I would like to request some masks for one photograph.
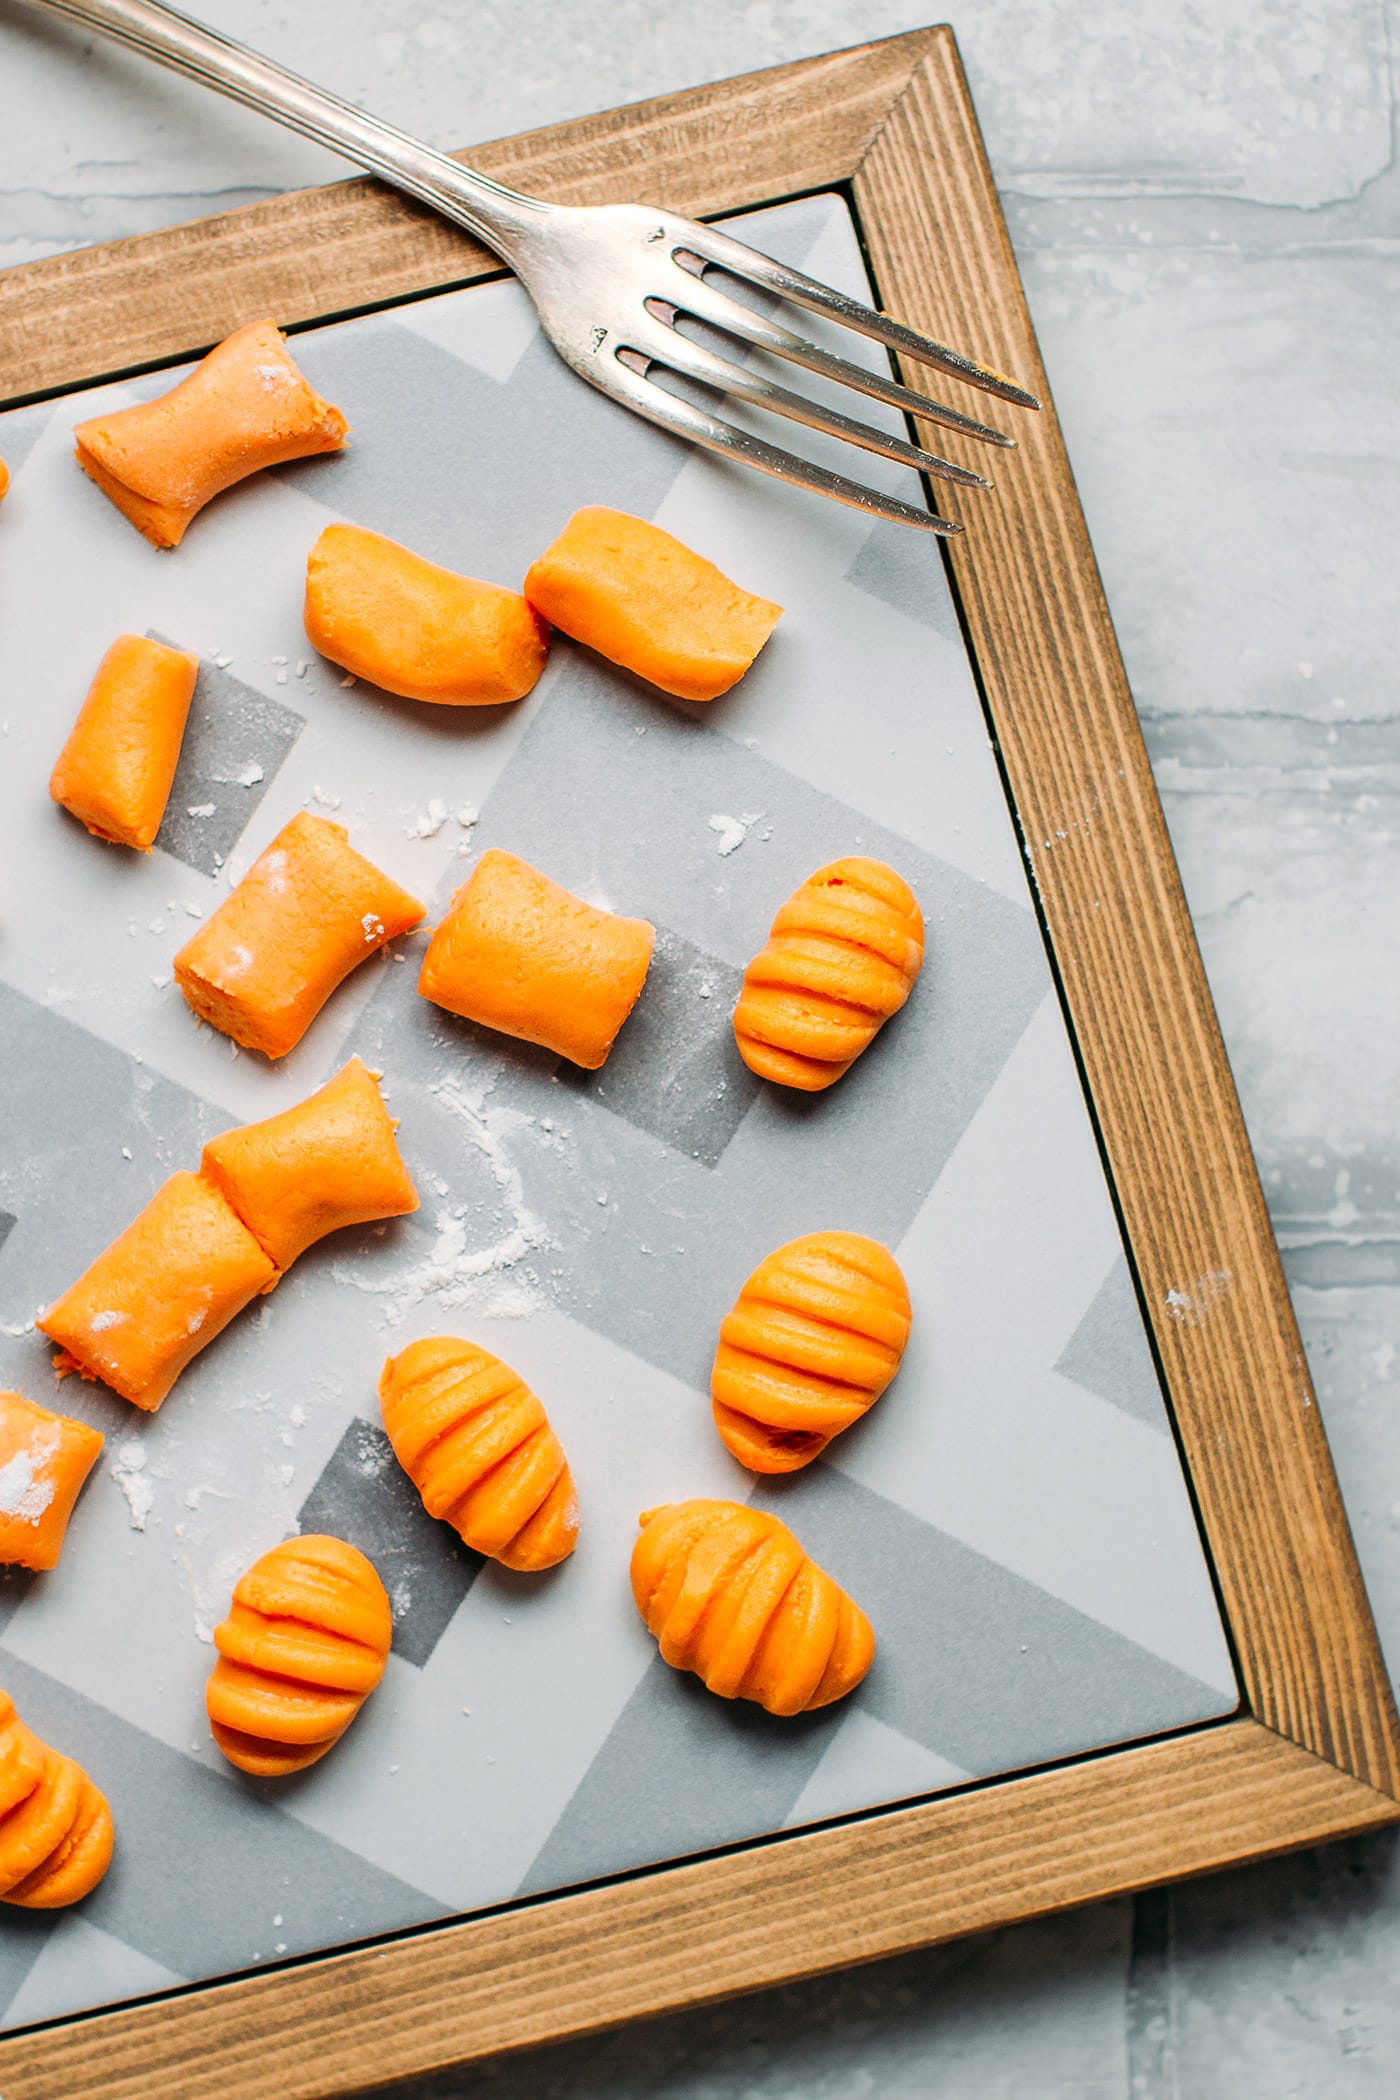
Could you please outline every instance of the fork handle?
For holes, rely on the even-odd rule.
[[[154,0],[28,0],[30,4],[97,31],[335,151],[468,229],[508,263],[518,239],[555,207],[517,194],[236,42]]]

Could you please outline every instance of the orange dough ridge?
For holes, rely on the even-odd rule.
[[[553,626],[670,694],[694,701],[709,701],[729,690],[750,667],[781,616],[783,608],[736,585],[712,563],[651,522],[602,506],[586,506],[574,514],[558,537],[532,565],[525,579],[525,596]]]
[[[384,1423],[399,1462],[417,1487],[431,1516],[449,1522],[469,1546],[513,1569],[532,1572],[553,1566],[573,1552],[579,1529],[577,1498],[565,1454],[538,1398],[510,1367],[482,1348],[450,1336],[418,1340],[385,1364],[379,1386]]]
[[[10,1695],[0,1690],[0,1901],[31,1909],[57,1909],[81,1900],[99,1883],[110,1862],[115,1836],[108,1801],[78,1764],[43,1745],[20,1721]]]
[[[233,1765],[257,1777],[280,1777],[316,1763],[338,1741],[382,1678],[393,1633],[389,1599],[375,1568],[357,1548],[331,1536],[307,1535],[289,1539],[261,1556],[235,1585],[230,1613],[214,1632],[218,1658],[206,1686],[206,1706],[214,1741]]]
[[[723,1441],[739,1462],[760,1473],[784,1473],[802,1468],[872,1406],[897,1373],[911,1326],[908,1286],[894,1257],[878,1242],[849,1232],[824,1232],[801,1237],[777,1249],[754,1269],[722,1324],[711,1379],[714,1419]]]
[[[866,1676],[876,1644],[867,1617],[840,1586],[811,1560],[791,1531],[773,1516],[749,1506],[722,1500],[696,1499],[644,1511],[631,1562],[633,1599],[668,1665],[694,1673],[718,1696],[753,1700],[775,1715],[790,1716],[827,1705],[845,1696]]]
[[[344,416],[310,386],[285,348],[285,338],[271,319],[247,324],[213,348],[191,373],[163,396],[91,419],[75,427],[76,457],[86,473],[148,540],[161,549],[177,545],[194,516],[215,494],[265,467],[342,448],[348,428]]]
[[[800,1090],[817,1091],[834,1084],[865,1050],[885,1021],[905,1004],[924,963],[923,915],[907,883],[886,863],[851,856],[818,869],[780,908],[765,946],[747,968],[733,1023],[737,1046],[746,1064],[760,1076]]]

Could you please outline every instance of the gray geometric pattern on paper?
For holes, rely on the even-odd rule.
[[[207,876],[242,843],[271,783],[283,811],[327,787],[346,822],[396,842],[431,794],[481,819],[412,847],[402,875],[438,916],[481,848],[508,847],[580,894],[658,926],[652,980],[598,1074],[454,1018],[414,994],[413,966],[370,966],[343,1023],[266,1069],[151,995],[141,921],[168,906],[141,871],[34,817],[72,708],[42,691],[5,752],[38,903],[55,902],[47,946],[20,915],[0,959],[0,1211],[16,1220],[0,1254],[0,1378],[108,1434],[54,1574],[0,1578],[0,1679],[38,1731],[87,1762],[117,1811],[118,1863],[82,1912],[133,1960],[194,1981],[584,1879],[769,1833],[797,1812],[833,1816],[1229,1711],[1208,1579],[1171,1439],[1142,1437],[1090,1395],[1162,1427],[1149,1353],[1122,1266],[1103,1279],[1116,1231],[1072,1071],[1027,1066],[1052,986],[937,548],[702,460],[578,386],[533,334],[505,283],[297,337],[298,361],[355,425],[349,450],[265,475],[193,532],[181,565],[158,563],[78,475],[67,527],[135,604],[153,573],[170,636],[219,633],[268,659],[301,647],[295,575],[282,611],[267,608],[265,545],[306,546],[316,505],[392,535],[451,567],[512,584],[579,502],[614,503],[707,547],[793,609],[740,687],[706,709],[674,702],[556,634],[540,687],[519,709],[425,710],[318,672],[290,688],[297,714],[205,660],[161,848]],[[141,1417],[101,1386],[54,1381],[49,1347],[28,1324],[216,1130],[309,1093],[355,1051],[382,1072],[421,1210],[328,1238],[198,1357],[158,1416]],[[851,1704],[788,1723],[715,1699],[658,1660],[626,1594],[635,1512],[672,1494],[749,1495],[781,1513],[876,1622],[879,1658]],[[902,1249],[921,1323],[896,1397],[806,1475],[753,1485],[713,1438],[706,1395],[717,1320],[758,1258],[788,1237],[839,1224]],[[380,1568],[397,1610],[387,1677],[334,1755],[280,1788],[244,1781],[211,1753],[201,1704],[209,1634],[242,1567],[298,1526],[348,1537]],[[579,1484],[583,1518],[578,1554],[544,1578],[485,1564],[426,1514],[372,1417],[383,1356],[428,1332],[463,1332],[515,1363],[556,1418]],[[730,1019],[740,980],[783,898],[821,862],[851,852],[889,859],[913,883],[928,920],[928,963],[911,1000],[834,1090],[807,1097],[760,1085],[736,1057]],[[926,1479],[856,1482],[914,1406],[940,1456],[953,1438],[950,1362],[981,1367],[980,1321],[1018,1319],[1045,1337],[1020,1353],[1036,1391],[1005,1400],[1115,1453],[1034,1539],[983,1536],[987,1513],[923,1520]],[[1025,1146],[1039,1146],[1032,1181],[1072,1218],[1045,1290],[1006,1271],[996,1238],[966,1306],[949,1302],[933,1241],[958,1230],[947,1197],[989,1153],[1015,1189]],[[855,241],[840,201],[812,198],[760,218],[756,243],[859,290]],[[46,1949],[37,2004],[83,2006],[87,1985],[50,1919],[0,1912],[0,2009]],[[1179,1524],[1121,1569],[1100,1516],[1119,1464]],[[52,614],[21,603],[0,637],[0,678],[49,659]],[[1169,1662],[1145,1569],[1200,1606]],[[65,974],[52,955],[76,910],[110,933]],[[257,644],[225,612],[226,586],[260,608]],[[754,818],[738,851],[720,855],[713,817]],[[64,601],[91,663],[111,638]],[[154,1495],[143,1533],[127,1500],[133,1465]],[[241,555],[237,505],[270,525]],[[119,886],[162,900],[128,917]]]
[[[1137,1299],[1125,1260],[1118,1258],[1056,1364],[1054,1369],[1153,1428],[1169,1434],[1166,1410],[1152,1358],[1143,1346],[1143,1330]]]
[[[177,1973],[186,1973],[195,1949],[203,1976],[228,1974],[276,1959],[278,1946],[290,1956],[442,1916],[444,1907],[285,1812],[293,1790],[207,1768],[154,1739],[12,1654],[4,1657],[5,1685],[32,1731],[84,1765],[109,1800],[119,1840],[110,1872],[82,1908],[84,1918]],[[61,1913],[50,1913],[0,1933],[0,2000],[8,2004]]]
[[[306,723],[303,716],[252,688],[227,670],[206,659],[201,661],[176,773],[156,843],[159,849],[201,873],[213,876],[231,855]],[[181,647],[162,634],[153,638]]]
[[[562,1061],[556,1070],[559,1081],[698,1163],[713,1169],[759,1093],[762,1085],[739,1056],[731,1019],[742,982],[742,971],[708,954],[683,936],[659,926],[644,995],[627,1020],[604,1066],[590,1072]]]
[[[384,1430],[357,1417],[349,1425],[298,1513],[300,1532],[349,1536],[370,1559],[387,1588],[394,1614],[393,1651],[415,1667],[424,1667],[483,1565],[483,1557],[466,1546],[449,1528],[429,1516],[415,1487],[399,1465]]]
[[[714,1700],[694,1678],[655,1658],[521,1885],[521,1893],[585,1881],[625,1865],[674,1857],[687,1849],[692,1799],[718,1771],[726,1781],[710,1842],[723,1845],[755,1827],[783,1826],[849,1706],[857,1706],[974,1777],[1052,1760],[1082,1745],[1085,1686],[1093,1685],[1097,1726],[1108,1744],[1219,1716],[1220,1694],[819,1461],[785,1481],[763,1483],[746,1499],[772,1509],[794,1529],[813,1558],[854,1594],[879,1630],[876,1660],[868,1677],[846,1701],[792,1721],[777,1720],[747,1703]],[[613,1815],[627,1801],[627,1859],[619,1862]]]
[[[0,1250],[2,1250],[17,1221],[13,1213],[5,1211],[0,1211]]]

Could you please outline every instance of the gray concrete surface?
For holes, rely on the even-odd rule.
[[[1244,1101],[1383,1637],[1400,1656],[1400,1143],[1397,1139],[1400,714],[1394,671],[1400,415],[1393,336],[1400,276],[1400,178],[1394,146],[1394,0],[1230,0],[1149,10],[1128,0],[959,0],[953,8]],[[1395,1840],[1384,1836],[398,2091],[404,2100],[848,2100],[1373,2100],[1400,2090],[1400,1877]],[[201,0],[207,18],[442,143],[460,143],[918,24],[924,11],[883,0],[724,0],[679,9],[643,0],[525,0],[495,9],[459,0]],[[340,172],[329,158],[209,97],[0,0],[0,265],[156,226]]]

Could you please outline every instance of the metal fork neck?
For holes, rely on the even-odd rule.
[[[31,4],[107,34],[144,55],[260,113],[274,116],[311,141],[342,153],[381,178],[467,228],[509,263],[518,240],[556,208],[524,197],[432,149],[260,55],[153,0],[29,0]]]

